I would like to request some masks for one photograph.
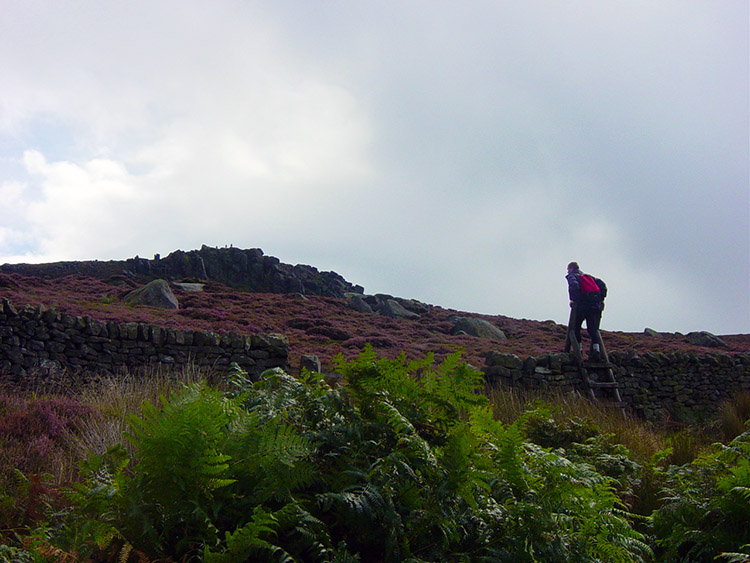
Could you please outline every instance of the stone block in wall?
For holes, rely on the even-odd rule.
[[[41,319],[45,324],[50,325],[59,322],[60,314],[58,310],[54,308],[50,308],[42,312]]]
[[[499,376],[500,378],[499,371],[499,367],[491,365],[486,365],[483,371],[485,379],[488,383],[492,384]]]
[[[50,336],[52,340],[59,342],[66,340],[66,334],[63,329],[62,325],[57,325],[50,330]]]
[[[536,360],[533,356],[529,356],[523,360],[522,369],[521,367],[523,373],[533,373],[536,367]]]
[[[275,349],[281,351],[288,350],[289,342],[286,336],[279,334],[271,333],[269,334],[256,334],[251,337],[251,347],[256,348]]]
[[[93,320],[85,316],[86,324],[83,330],[83,333],[88,336],[99,337],[97,336],[109,337],[106,329],[106,323],[97,320]]]
[[[27,337],[34,337],[37,331],[37,323],[31,320],[28,320],[23,323],[22,327],[23,331],[23,335]]]
[[[193,345],[197,347],[210,346],[214,347],[218,347],[220,342],[220,338],[218,334],[211,332],[195,332],[193,339]]]
[[[224,350],[219,346],[202,346],[194,349],[197,355],[208,357],[217,357],[223,354]]]
[[[229,359],[230,363],[237,363],[241,367],[245,369],[249,366],[256,366],[256,361],[252,358],[244,354],[234,354]]]
[[[17,317],[19,316],[18,312],[15,308],[7,298],[2,298],[2,312],[4,316],[11,317]]]
[[[138,324],[133,322],[129,322],[120,325],[120,338],[124,340],[136,341],[138,337]]]
[[[83,335],[75,331],[71,331],[68,335],[68,341],[73,344],[79,346],[83,344],[86,340]]]
[[[177,329],[172,331],[174,341],[173,343],[179,346],[186,345],[186,336],[185,331]]]
[[[41,313],[39,309],[30,304],[26,304],[20,313],[20,316],[32,320],[37,320],[41,317]]]
[[[572,360],[572,355],[566,353],[550,354],[549,357],[549,365],[550,369],[554,372],[561,372],[564,365],[570,365]]]
[[[66,314],[61,314],[61,319],[60,321],[64,329],[71,329],[75,329],[76,323],[76,317]]]
[[[64,343],[57,341],[53,341],[46,344],[46,349],[51,353],[61,353],[65,351],[65,347]]]
[[[150,341],[150,325],[141,323],[137,323],[137,340],[141,341],[146,342]]]
[[[108,334],[111,339],[119,339],[121,336],[121,325],[114,321],[107,321],[107,328]]]
[[[227,335],[228,339],[228,347],[234,350],[244,350],[245,348],[246,340],[243,336],[233,332],[231,332]]]
[[[504,367],[510,369],[516,369],[520,370],[523,366],[523,362],[520,357],[514,354],[503,353],[498,351],[491,351],[486,354],[485,360],[487,364]]]
[[[37,330],[35,337],[36,340],[43,341],[47,341],[51,339],[51,333],[46,330],[42,325],[41,330]]]

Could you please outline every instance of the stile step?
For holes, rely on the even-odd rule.
[[[591,369],[611,369],[616,367],[614,364],[606,362],[600,362],[586,361],[582,363],[586,368]]]
[[[622,402],[602,402],[602,405],[606,407],[607,408],[617,408],[621,409],[625,407],[625,404]]]

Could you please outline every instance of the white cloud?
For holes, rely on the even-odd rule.
[[[31,181],[38,183],[39,197],[29,202],[23,212],[25,227],[36,247],[36,261],[54,261],[66,259],[86,259],[97,253],[120,248],[119,240],[127,237],[128,220],[133,217],[133,211],[143,204],[143,195],[137,192],[138,179],[129,174],[121,163],[104,159],[94,159],[82,165],[66,162],[48,163],[43,155],[37,151],[28,150],[24,154],[24,162]]]

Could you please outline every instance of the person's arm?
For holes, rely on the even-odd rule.
[[[578,278],[574,273],[572,273],[565,276],[568,282],[569,294],[570,303],[571,307],[578,301],[580,300],[580,286]]]

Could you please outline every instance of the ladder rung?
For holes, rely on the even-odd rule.
[[[588,383],[590,387],[599,388],[619,388],[619,383],[617,382],[595,382],[593,381]]]
[[[586,368],[603,369],[611,369],[616,366],[612,363],[604,362],[600,362],[584,361],[583,364]]]

